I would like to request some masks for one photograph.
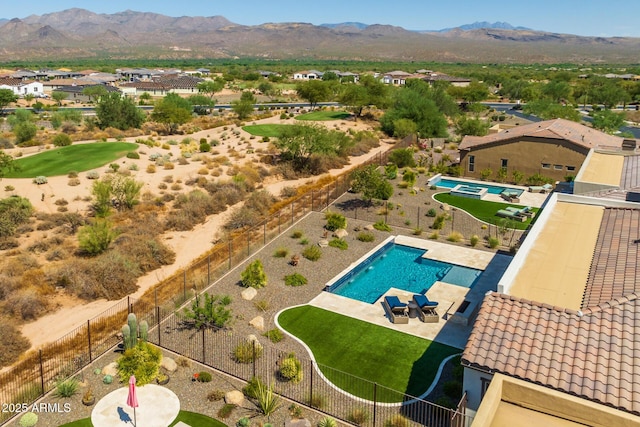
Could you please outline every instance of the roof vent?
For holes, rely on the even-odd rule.
[[[580,310],[578,310],[577,313],[578,317],[583,317],[583,312]]]

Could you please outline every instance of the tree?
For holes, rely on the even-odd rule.
[[[93,183],[91,192],[95,199],[93,207],[97,217],[105,217],[109,214],[111,206],[115,206],[116,209],[122,211],[132,209],[139,201],[139,195],[144,183],[136,181],[132,178],[119,174],[111,174]]]
[[[353,144],[353,140],[342,132],[330,130],[322,126],[306,125],[290,125],[283,129],[278,139],[274,144],[277,148],[281,150],[281,156],[283,160],[292,162],[294,169],[299,170],[304,170],[309,164],[309,160],[312,155],[335,156],[345,155],[348,150]]]
[[[399,148],[394,150],[389,154],[388,159],[389,162],[395,164],[399,168],[412,167],[416,166],[413,149],[409,148]]]
[[[0,89],[0,114],[4,114],[4,109],[9,105],[13,103],[17,102],[18,98],[11,89]]]
[[[343,86],[338,98],[340,103],[350,107],[355,113],[357,118],[361,116],[363,109],[369,106],[376,106],[380,108],[385,108],[388,104],[390,100],[388,94],[388,87],[378,80],[371,76],[365,75],[360,80],[358,84],[347,84]]]
[[[470,118],[463,116],[456,122],[455,127],[456,133],[460,136],[467,135],[480,136],[484,136],[488,134],[489,123],[485,121],[478,118]]]
[[[78,235],[79,246],[82,251],[93,256],[97,255],[106,251],[117,234],[113,229],[111,223],[102,219],[93,222],[92,224],[84,226],[79,230]]]
[[[574,108],[570,106],[565,106],[546,100],[538,100],[527,103],[523,109],[524,114],[533,114],[545,120],[558,118],[562,118],[578,122],[581,120],[580,113]]]
[[[263,81],[258,85],[258,89],[263,95],[268,96],[271,100],[279,95],[279,91],[271,82],[267,81]]]
[[[489,92],[487,86],[483,83],[472,81],[468,86],[463,88],[462,95],[462,99],[470,103],[477,103],[483,101],[488,98]]]
[[[247,266],[245,270],[241,274],[241,282],[242,286],[247,287],[252,287],[257,289],[266,286],[267,282],[267,279],[262,262],[259,260],[255,260]]]
[[[607,133],[612,134],[618,131],[620,127],[624,124],[625,117],[625,113],[617,113],[610,110],[605,109],[594,113],[593,118],[593,127],[597,129],[601,130]]]
[[[175,133],[180,125],[189,122],[192,118],[192,107],[188,100],[185,99],[174,93],[170,93],[156,103],[153,111],[151,114],[151,119],[159,123],[164,124],[166,133],[171,134]]]
[[[56,102],[58,106],[61,106],[63,101],[67,99],[67,93],[60,91],[53,91],[51,95],[51,98]]]
[[[296,86],[296,90],[299,97],[310,103],[312,110],[316,107],[318,102],[323,101],[329,101],[331,94],[331,89],[329,85],[330,82],[325,82],[321,80],[308,80],[310,81],[298,83]]]
[[[23,96],[25,97],[23,97],[27,104],[27,106],[30,106],[34,99],[35,99],[35,95],[32,93],[28,93]]]
[[[137,108],[133,100],[123,96],[119,93],[113,92],[100,97],[95,109],[96,116],[98,121],[98,127],[103,128],[111,127],[122,130],[126,130],[130,128],[138,128],[145,122],[145,113]]]
[[[10,116],[8,120],[16,137],[16,143],[18,144],[29,141],[35,137],[37,133],[37,128],[34,122],[34,115],[30,110],[22,109],[17,109],[12,116]]]
[[[0,151],[0,178],[3,178],[7,172],[10,172],[18,169],[13,159],[10,155],[7,155],[4,151]]]
[[[203,95],[191,95],[188,99],[192,106],[195,113],[199,115],[204,115],[209,114],[210,110],[215,107],[215,101],[208,97]]]
[[[572,92],[572,88],[567,82],[561,81],[551,81],[542,87],[542,94],[554,102],[559,103],[559,102],[568,100],[571,96]]]
[[[412,121],[416,124],[416,130],[423,138],[436,137],[447,137],[447,121],[444,115],[439,109],[434,100],[427,96],[431,94],[430,89],[422,87],[421,83],[400,89],[397,93],[392,107],[381,117],[380,122],[382,130],[389,135],[394,135],[395,131],[395,124],[398,119],[408,119]]]
[[[105,86],[101,84],[93,85],[83,88],[82,94],[89,97],[89,102],[96,101],[101,97],[107,94],[107,90]]]
[[[203,296],[198,294],[193,301],[190,308],[185,308],[183,312],[184,319],[182,322],[185,326],[197,329],[210,328],[224,328],[232,319],[232,312],[227,307],[231,302],[231,297],[224,295],[211,295],[205,292]]]
[[[208,96],[215,104],[214,97],[215,93],[220,92],[224,88],[225,82],[222,78],[218,77],[214,80],[206,80],[198,83],[197,86],[198,91]]]
[[[239,119],[242,120],[250,116],[254,109],[254,105],[256,104],[257,100],[251,92],[247,91],[243,91],[239,100],[232,101],[231,104],[232,110],[237,114]]]
[[[376,165],[369,165],[353,172],[351,176],[351,189],[357,193],[362,193],[362,199],[369,202],[373,199],[388,200],[393,193],[393,186],[385,179],[383,175],[378,169]]]

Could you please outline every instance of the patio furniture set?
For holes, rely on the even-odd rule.
[[[410,302],[406,303],[401,302],[397,296],[385,296],[382,303],[386,313],[393,324],[407,324],[412,317],[418,317],[424,323],[437,323],[440,317],[436,311],[439,302],[431,301],[423,294],[415,294]]]

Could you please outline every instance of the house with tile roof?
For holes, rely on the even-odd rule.
[[[22,97],[29,94],[38,97],[42,97],[44,93],[43,83],[39,81],[29,80],[24,80],[16,78],[8,77],[10,78],[0,78],[0,89],[7,89],[12,91],[16,95]]]
[[[164,96],[169,93],[174,93],[186,95],[196,95],[199,91],[196,85],[205,80],[197,77],[175,74],[169,75],[157,76],[150,80],[129,82],[120,84],[119,87],[127,96],[138,96],[146,92],[153,96],[159,97]]]
[[[576,178],[592,189],[599,184],[604,187],[588,194],[553,194],[507,269],[498,282],[497,291],[486,294],[462,357],[465,369],[464,388],[468,397],[468,409],[477,411],[473,426],[567,425],[640,426],[640,257],[640,204],[618,196],[611,187],[636,188],[640,156],[622,150],[601,152],[592,148]]]
[[[460,160],[464,175],[470,177],[480,177],[483,170],[491,170],[494,174],[502,168],[506,168],[509,177],[515,169],[527,176],[538,174],[557,180],[563,180],[568,174],[575,177],[591,149],[621,149],[623,138],[607,134],[575,122],[563,119],[554,119],[520,126],[482,137],[472,136],[465,136],[459,146]]]

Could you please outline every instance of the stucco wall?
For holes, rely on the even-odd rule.
[[[467,406],[470,411],[477,411],[482,399],[482,378],[491,379],[492,375],[473,369],[465,367],[464,369],[463,384],[463,391],[467,392]]]
[[[555,180],[562,181],[566,175],[576,175],[590,150],[562,140],[551,140],[525,137],[520,140],[507,143],[489,144],[473,148],[469,151],[461,151],[460,165],[462,166],[464,176],[480,178],[480,172],[485,169],[491,169],[493,172],[489,179],[495,179],[498,171],[501,167],[501,159],[507,159],[507,180],[510,181],[514,170],[522,172],[525,178],[538,173]],[[469,171],[469,156],[475,156],[475,166],[474,171]],[[556,169],[556,165],[562,166],[562,170]],[[542,164],[548,164],[549,168],[544,168]],[[567,166],[572,166],[574,170],[568,170]]]

